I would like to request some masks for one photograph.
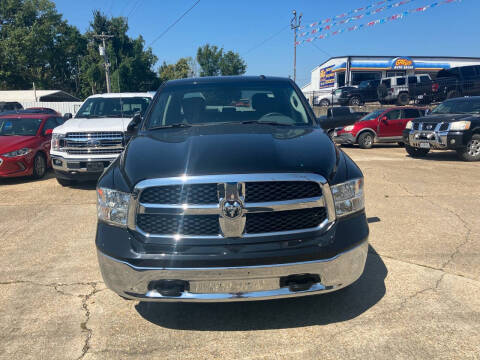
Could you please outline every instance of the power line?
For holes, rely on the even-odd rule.
[[[147,46],[149,47],[153,45],[153,44],[161,38],[172,28],[198,4],[201,0],[198,0],[187,10],[178,18],[169,26],[156,38]]]
[[[333,55],[332,55],[326,51],[317,46],[315,43],[311,42],[309,43],[311,44],[317,49],[326,55],[330,57],[333,57]]]
[[[141,2],[141,0],[137,0],[137,1],[134,5],[130,11],[127,16],[127,19],[130,18],[131,15],[136,11],[139,6]]]
[[[288,24],[280,29],[280,30],[276,32],[264,40],[260,43],[249,49],[244,55],[244,56],[247,55],[258,48],[262,46],[266,43],[274,38],[287,29],[290,25]]]

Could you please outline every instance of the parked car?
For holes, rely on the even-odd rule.
[[[366,149],[371,148],[374,143],[398,143],[403,146],[402,133],[409,121],[425,114],[425,109],[413,107],[395,107],[387,109],[379,109],[372,112],[362,118],[358,121],[351,125],[335,130],[333,137],[335,142],[341,144],[358,144],[361,148]]]
[[[314,97],[313,104],[316,106],[320,106],[327,107],[327,106],[339,104],[339,97],[340,97],[343,90],[346,89],[353,88],[351,87],[342,87],[340,88],[334,89],[320,92],[315,95]]]
[[[378,101],[378,96],[377,89],[380,83],[380,80],[367,80],[362,82],[356,87],[351,87],[341,88],[344,90],[339,94],[338,102],[342,105],[358,106],[362,105],[366,102],[374,102]]]
[[[20,103],[16,102],[1,102],[0,100],[0,113],[7,111],[15,111],[23,109],[23,107]]]
[[[0,178],[5,177],[31,176],[37,179],[43,177],[51,164],[49,152],[52,130],[63,123],[64,119],[58,115],[48,114],[35,114],[24,112],[20,114],[10,114],[0,116]]]
[[[96,243],[101,271],[107,287],[125,298],[147,301],[237,301],[301,296],[335,291],[352,283],[362,274],[368,250],[368,228],[364,208],[363,175],[357,165],[334,145],[317,123],[313,112],[301,91],[291,79],[263,77],[220,77],[171,80],[161,87],[145,117],[135,116],[128,128],[132,137],[123,154],[103,173],[97,185],[98,202]],[[231,97],[224,94],[251,94],[252,111],[236,110],[223,112],[223,108],[231,103]]]
[[[57,180],[63,186],[71,185],[74,181],[89,180],[97,179],[104,170],[123,150],[127,140],[125,133],[129,123],[135,114],[145,112],[153,97],[152,93],[111,93],[109,94],[99,94],[91,96],[84,102],[74,117],[63,125],[55,129],[53,133],[51,152],[52,162]],[[65,114],[66,119],[71,118],[71,114]]]
[[[408,105],[411,100],[415,100],[419,96],[427,98],[424,93],[428,90],[429,95],[434,89],[433,83],[429,74],[417,74],[416,75],[406,76],[401,76],[389,77],[381,79],[380,85],[378,86],[377,91],[379,101],[383,104],[392,103],[396,103],[399,105]]]
[[[464,98],[458,98],[447,100],[436,107],[428,116],[420,117],[409,122],[406,127],[403,133],[403,139],[405,143],[405,147],[408,154],[413,157],[425,157],[431,149],[440,150],[455,150],[460,158],[465,161],[480,161],[480,96],[476,97]]]
[[[435,81],[437,89],[437,99],[441,101],[447,99],[455,98],[465,96],[476,96],[480,95],[480,65],[476,65],[472,66],[468,66],[456,67],[439,71]]]
[[[369,113],[366,112],[355,112],[352,108],[345,106],[340,107],[332,107],[327,109],[327,114],[323,116],[318,117],[318,121],[322,128],[326,129],[327,134],[332,138],[335,127],[339,125],[344,126],[354,124],[358,120]]]

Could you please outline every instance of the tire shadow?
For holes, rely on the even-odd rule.
[[[258,330],[292,328],[316,325],[322,325],[350,320],[358,316],[376,304],[384,296],[386,291],[384,281],[388,272],[383,260],[370,245],[364,273],[353,285],[336,292],[320,295],[277,300],[227,303],[163,303],[141,302],[136,305],[136,309],[143,318],[152,323],[167,328],[185,330],[208,331],[235,331]]]

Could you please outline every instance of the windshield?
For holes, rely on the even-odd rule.
[[[117,97],[113,98],[109,97],[101,98],[103,97],[96,97],[87,99],[76,114],[75,118],[130,118],[138,112],[143,114],[152,100],[148,97],[129,97],[123,98]]]
[[[360,88],[364,88],[368,87],[369,83],[368,81],[363,81],[357,86]]]
[[[169,126],[176,126],[207,125],[223,123],[244,123],[259,122],[282,125],[312,125],[307,112],[294,88],[288,83],[257,83],[253,82],[229,83],[220,82],[215,84],[176,85],[163,89],[146,123],[147,129]]]
[[[0,120],[0,136],[35,136],[42,122],[42,119],[24,118],[4,118]]]
[[[480,99],[475,99],[469,98],[471,99],[461,100],[447,101],[440,104],[430,113],[432,114],[464,114],[468,113],[473,114],[480,114]]]
[[[381,109],[374,111],[366,115],[358,121],[363,121],[372,120],[376,118],[383,113],[384,109]]]

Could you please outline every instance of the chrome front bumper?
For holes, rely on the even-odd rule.
[[[428,143],[432,149],[446,149],[448,145],[447,141],[447,137],[448,131],[433,131],[411,130],[408,136],[409,145],[413,147],[420,148],[422,143]]]
[[[82,165],[83,164],[94,162],[102,162],[106,165],[114,161],[118,156],[116,153],[115,155],[110,157],[92,158],[65,158],[61,156],[55,155],[51,155],[53,169],[58,171],[67,172],[85,173],[90,172],[87,167]]]
[[[112,290],[123,297],[144,301],[177,301],[200,302],[214,302],[274,299],[319,294],[338,290],[349,285],[358,279],[363,272],[368,252],[368,243],[366,239],[361,245],[328,259],[296,263],[239,267],[191,268],[161,268],[137,267],[125,262],[114,259],[98,251],[98,258],[103,278],[107,286]],[[177,280],[189,282],[189,289],[176,296],[164,296],[149,285],[160,280]],[[302,274],[318,275],[320,282],[314,283],[306,290],[295,291],[290,287],[280,285],[282,278],[293,275],[304,275]]]

